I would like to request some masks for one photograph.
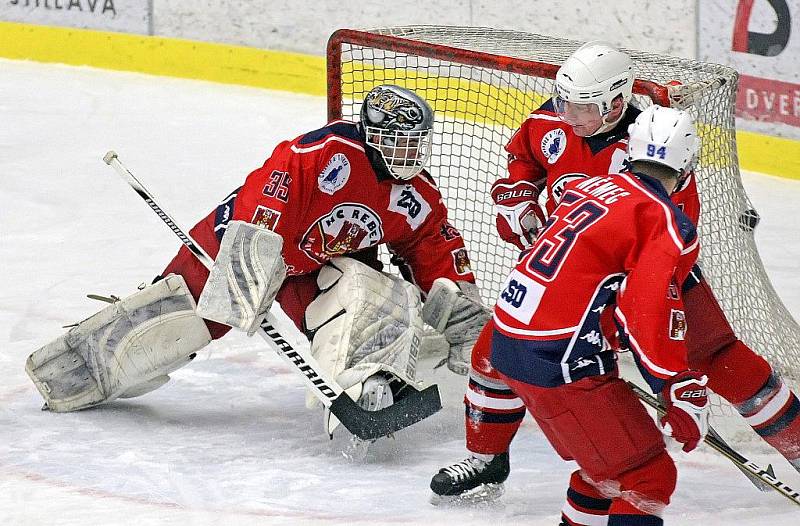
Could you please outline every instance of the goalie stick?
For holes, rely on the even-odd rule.
[[[275,348],[276,352],[294,366],[302,375],[306,384],[315,395],[352,434],[364,440],[373,440],[393,433],[420,421],[437,412],[442,407],[438,387],[434,384],[420,391],[409,384],[409,393],[388,407],[377,411],[367,411],[355,403],[336,381],[323,371],[312,355],[306,351],[294,348],[278,331],[272,314],[268,313],[261,323],[257,332]],[[115,152],[109,151],[102,159],[110,166],[114,168],[203,265],[210,270],[213,260],[193,238],[182,230],[175,222],[156,202],[153,196],[142,184],[121,162]]]
[[[750,478],[753,478],[777,491],[796,505],[800,505],[800,492],[791,488],[775,476],[771,464],[766,468],[762,468],[736,451],[723,441],[715,431],[709,427],[709,432],[704,439],[704,442],[730,460]],[[656,410],[660,415],[664,415],[666,410],[655,397],[629,380],[627,383],[637,396],[645,403]]]

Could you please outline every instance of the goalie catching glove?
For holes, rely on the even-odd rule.
[[[684,371],[669,379],[663,389],[662,395],[666,408],[666,414],[660,421],[664,433],[683,444],[683,451],[689,452],[696,448],[699,442],[703,440],[709,429],[708,418],[709,404],[706,386],[708,380],[706,376],[693,371]]]
[[[118,398],[128,398],[142,395],[159,387],[169,380],[168,374],[188,363],[197,351],[208,344],[211,338],[205,323],[195,312],[195,303],[182,277],[171,274],[162,280],[112,304],[93,316],[79,323],[64,335],[31,354],[26,363],[26,371],[45,400],[48,408],[55,412],[65,412],[83,409]]]
[[[456,283],[446,278],[439,278],[434,281],[423,307],[422,316],[424,321],[445,337],[450,347],[446,362],[449,369],[457,374],[467,375],[471,361],[471,351],[482,329],[491,316],[490,311],[482,303],[478,288],[475,284],[463,281]]]

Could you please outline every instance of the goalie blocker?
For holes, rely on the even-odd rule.
[[[446,278],[438,278],[434,283],[426,299],[422,313],[423,320],[438,332],[443,334],[449,345],[448,357],[438,365],[442,366],[445,362],[450,370],[461,375],[467,375],[471,361],[471,352],[484,326],[491,316],[490,311],[483,305],[477,286],[472,283],[461,281],[456,283]]]
[[[243,330],[250,336],[254,334],[269,310],[286,276],[285,265],[281,254],[283,240],[281,236],[265,228],[241,221],[231,221],[223,237],[220,249],[199,299],[197,311],[201,317]]]

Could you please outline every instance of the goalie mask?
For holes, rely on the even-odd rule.
[[[590,136],[610,130],[621,118],[627,103],[632,98],[633,79],[633,63],[629,56],[621,52],[604,42],[595,41],[586,43],[568,57],[556,74],[552,99],[556,112],[560,118],[575,128],[576,133],[581,136]],[[606,118],[613,109],[613,101],[621,96],[623,104],[622,113],[611,122]]]
[[[423,99],[411,91],[394,85],[382,85],[374,88],[367,94],[361,108],[360,121],[365,132],[367,145],[377,151],[393,177],[403,180],[412,179],[424,169],[430,157],[433,122],[433,111]]]
[[[646,161],[666,166],[680,173],[679,181],[694,169],[697,160],[700,147],[700,141],[693,118],[688,112],[662,106],[654,105],[642,111],[633,124],[628,127],[629,137],[627,152],[629,161]]]

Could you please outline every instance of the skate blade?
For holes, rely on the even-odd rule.
[[[504,494],[504,487],[503,483],[498,483],[494,484],[484,484],[459,495],[448,496],[446,495],[439,495],[432,492],[429,501],[432,505],[447,507],[467,507],[481,505],[491,504]]]

